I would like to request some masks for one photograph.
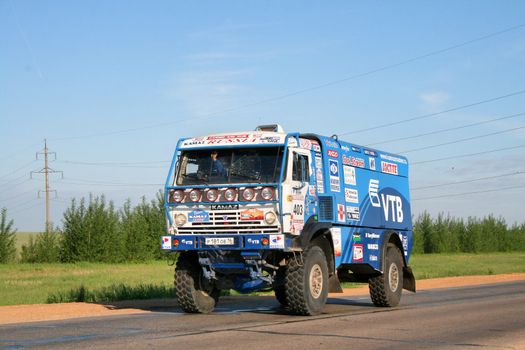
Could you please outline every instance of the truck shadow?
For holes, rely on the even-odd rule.
[[[287,308],[280,305],[273,296],[227,296],[220,299],[213,313],[258,313],[288,315],[292,314]],[[137,300],[97,303],[111,310],[134,309],[144,311],[166,313],[183,313],[174,298]],[[328,313],[349,311],[344,309],[367,308],[373,308],[374,306],[368,298],[346,297],[342,297],[336,298],[332,297],[328,300],[323,313]]]

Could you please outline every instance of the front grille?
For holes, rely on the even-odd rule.
[[[279,233],[279,225],[268,225],[262,220],[240,220],[240,212],[234,211],[215,211],[213,212],[209,212],[209,221],[205,222],[195,222],[188,224],[191,226],[179,227],[178,230],[178,234],[270,234]]]

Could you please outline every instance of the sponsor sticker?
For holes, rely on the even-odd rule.
[[[340,182],[339,169],[339,165],[338,161],[330,159],[329,160],[329,167],[330,183],[330,187],[331,191],[336,192],[340,192]]]
[[[316,156],[315,159],[315,165],[318,170],[322,169],[323,165],[322,162],[322,158],[320,156]]]
[[[378,257],[375,255],[369,255],[369,261],[378,261]]]
[[[337,210],[338,218],[338,222],[345,222],[345,205],[343,204],[337,204]]]
[[[172,246],[171,236],[162,236],[162,249],[169,250],[171,250]]]
[[[369,155],[375,157],[377,156],[377,153],[376,152],[372,150],[364,149],[364,153],[367,155]]]
[[[369,168],[372,170],[376,170],[376,159],[372,157],[369,157]]]
[[[341,144],[341,149],[348,152],[350,151],[350,148],[348,146],[342,145]]]
[[[285,242],[284,235],[271,235],[269,236],[270,244],[270,248],[284,248]]]
[[[352,151],[360,153],[361,151],[362,150],[358,147],[354,146],[352,146]]]
[[[361,242],[361,235],[359,233],[355,233],[351,236],[353,237],[353,241],[354,243]]]
[[[339,148],[339,144],[336,142],[330,139],[326,139],[325,142],[327,146],[334,148]]]
[[[365,233],[365,237],[369,239],[378,239],[380,238],[380,234],[374,233]]]
[[[359,221],[360,219],[360,211],[359,207],[353,206],[346,206],[346,210],[347,220],[352,221]]]
[[[194,222],[209,222],[209,213],[205,211],[201,210],[194,210],[188,214],[188,221],[193,223]]]
[[[378,249],[378,244],[367,244],[367,249],[372,250],[378,250],[379,248]]]
[[[356,173],[355,168],[351,167],[352,166],[343,165],[344,177],[344,183],[350,185],[356,185]]]
[[[358,192],[358,190],[354,189],[345,188],[345,201],[349,203],[359,203]]]
[[[363,246],[363,244],[354,244],[353,247],[353,259],[351,259],[355,262],[362,262],[364,257]]]
[[[329,149],[327,152],[328,156],[334,158],[338,158],[339,156],[338,152],[334,150]]]
[[[398,175],[398,166],[397,164],[381,161],[381,168],[383,173],[393,174],[394,175]]]
[[[350,165],[357,167],[359,167],[364,168],[365,164],[364,160],[363,158],[353,157],[351,159],[351,163]]]
[[[383,160],[384,159],[395,162],[403,164],[407,164],[407,161],[405,159],[397,157],[384,154],[380,154],[380,156]]]
[[[334,250],[334,255],[337,256],[341,256],[342,254],[342,245],[341,232],[341,228],[331,228],[332,237]]]
[[[240,220],[263,220],[264,218],[264,214],[262,210],[254,209],[256,208],[252,208],[240,212]]]
[[[324,192],[324,187],[323,174],[321,169],[319,167],[316,171],[317,188],[317,192],[320,194],[323,194]]]

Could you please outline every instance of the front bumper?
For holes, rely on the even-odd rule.
[[[248,234],[244,235],[240,234],[228,235],[229,234],[220,235],[214,234],[210,235],[202,234],[197,235],[167,235],[161,237],[161,249],[165,251],[180,251],[203,250],[286,250],[292,246],[292,240],[283,234]]]

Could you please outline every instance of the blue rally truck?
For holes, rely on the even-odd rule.
[[[330,137],[313,134],[285,133],[279,125],[265,125],[248,132],[238,132],[181,139],[177,145],[165,187],[165,204],[168,232],[161,240],[162,250],[179,253],[175,270],[175,290],[179,305],[185,312],[206,313],[213,311],[222,289],[233,289],[242,293],[272,289],[278,301],[292,313],[302,315],[315,315],[322,311],[329,292],[342,292],[340,282],[368,282],[372,301],[377,307],[397,306],[403,288],[415,292],[415,279],[408,264],[412,245],[412,230],[408,178],[408,163],[405,157],[356,145]]]

